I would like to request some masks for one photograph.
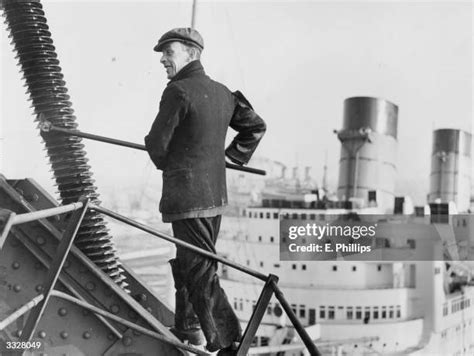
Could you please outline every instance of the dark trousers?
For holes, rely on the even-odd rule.
[[[176,259],[170,261],[176,288],[176,299],[175,328],[182,330],[188,330],[194,328],[201,327],[207,341],[207,349],[212,352],[228,346],[241,339],[241,329],[240,324],[223,290],[220,286],[217,274],[217,262],[177,245]],[[216,254],[215,245],[221,222],[221,216],[207,218],[197,218],[180,220],[172,222],[174,236],[185,242],[189,243]]]

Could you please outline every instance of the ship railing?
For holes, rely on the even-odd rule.
[[[310,354],[319,356],[320,352],[294,313],[278,285],[278,276],[271,274],[267,275],[185,242],[140,223],[101,206],[91,204],[86,197],[76,203],[19,215],[7,210],[0,211],[3,222],[3,230],[0,236],[0,250],[12,226],[67,213],[72,213],[49,268],[44,286],[44,292],[33,299],[0,322],[0,331],[26,313],[30,311],[24,327],[21,332],[20,341],[25,342],[30,341],[51,297],[62,298],[94,313],[122,324],[132,329],[179,348],[198,355],[208,355],[207,353],[194,347],[179,342],[131,322],[108,312],[93,305],[56,290],[54,288],[85,214],[88,209],[94,210],[138,229],[192,251],[200,255],[231,267],[265,282],[264,286],[245,330],[237,351],[237,356],[243,356],[247,354],[272,297],[274,295],[280,303]]]

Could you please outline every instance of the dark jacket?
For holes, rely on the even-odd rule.
[[[248,162],[264,133],[266,128],[264,121],[257,115],[242,94],[230,92],[225,86],[210,79],[205,73],[200,61],[193,61],[184,67],[168,84],[162,95],[159,111],[149,133],[145,138],[145,144],[150,157],[157,168],[163,171],[163,186],[160,207],[165,222],[194,217],[207,217],[221,214],[223,208],[227,203],[225,167],[225,154],[237,164],[244,164]],[[238,134],[228,148],[224,150],[226,133],[229,126],[236,130]]]

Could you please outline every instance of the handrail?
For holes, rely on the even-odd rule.
[[[70,129],[58,127],[53,125],[48,121],[43,121],[40,125],[40,129],[44,132],[56,132],[68,135],[80,137],[97,141],[116,145],[140,150],[146,151],[146,146],[135,143],[111,138],[107,137],[84,132],[74,129]],[[266,175],[266,171],[259,169],[248,167],[241,166],[239,165],[226,162],[226,168],[230,169],[237,170],[260,175]]]
[[[241,271],[263,281],[267,281],[268,276],[249,268],[234,262],[228,260],[211,252],[205,250],[166,234],[135,221],[98,205],[90,204],[91,209],[95,210],[108,216],[156,236],[180,246],[188,249],[201,255],[229,266]]]

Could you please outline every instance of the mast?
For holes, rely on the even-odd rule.
[[[197,4],[197,0],[193,0],[192,10],[191,21],[191,28],[193,28],[194,30],[196,23],[196,18]]]

